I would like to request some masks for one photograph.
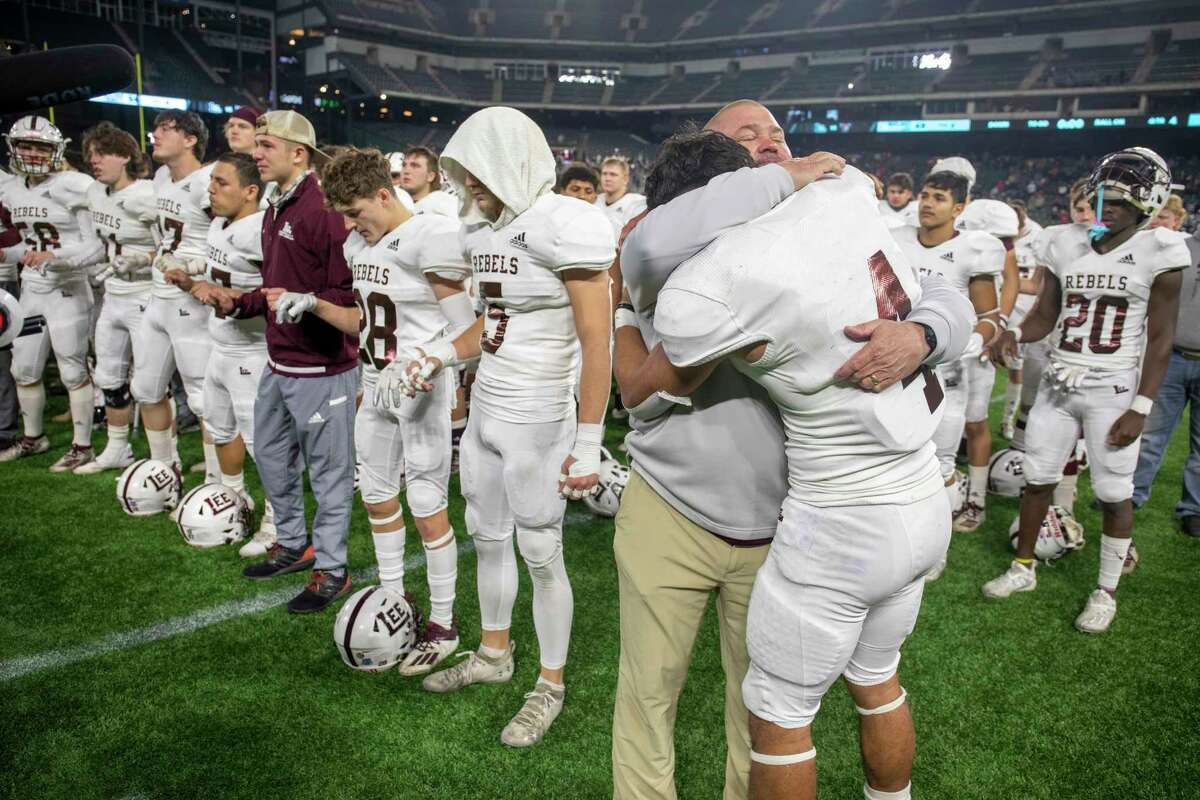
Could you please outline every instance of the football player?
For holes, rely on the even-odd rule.
[[[440,165],[454,186],[464,224],[463,242],[487,310],[465,333],[453,339],[443,338],[423,349],[403,373],[427,391],[439,370],[479,356],[472,411],[460,450],[460,476],[467,505],[466,522],[476,546],[482,630],[480,649],[454,667],[425,677],[426,690],[446,693],[473,684],[510,681],[514,666],[510,626],[517,585],[512,535],[532,577],[534,618],[542,669],[532,693],[501,734],[502,743],[517,747],[538,743],[561,711],[564,697],[563,673],[570,637],[574,601],[563,558],[562,527],[566,498],[580,499],[597,488],[604,414],[611,381],[609,276],[616,246],[610,223],[596,206],[554,193],[554,160],[542,131],[523,112],[496,106],[476,112],[459,127],[445,149]]]
[[[932,440],[945,399],[937,378],[927,367],[876,395],[832,377],[856,346],[843,332],[858,319],[905,317],[920,293],[918,280],[878,212],[870,180],[850,166],[840,177],[815,181],[760,218],[730,231],[676,269],[658,295],[654,327],[661,340],[644,368],[649,378],[628,396],[631,404],[642,403],[655,389],[677,397],[691,394],[724,360],[764,387],[779,410],[785,431],[789,490],[766,562],[757,574],[747,618],[746,637],[751,664],[742,686],[750,717],[750,796],[757,798],[816,797],[816,770],[811,725],[826,691],[843,676],[859,713],[868,797],[908,798],[915,734],[897,671],[901,646],[917,621],[926,573],[942,558],[950,537],[949,509]],[[740,151],[747,167],[755,163],[736,143],[724,139],[724,146]],[[705,175],[680,177],[675,193]],[[753,254],[755,269],[744,269],[747,253]],[[671,158],[664,146],[656,167]],[[709,130],[683,137],[715,137]],[[655,181],[668,198],[673,190]]]
[[[946,392],[945,411],[935,437],[943,477],[954,511],[962,494],[954,461],[966,422],[969,383],[975,374],[970,365],[978,362],[984,348],[999,331],[996,279],[1003,271],[1006,250],[999,240],[981,230],[958,230],[955,225],[956,218],[963,212],[968,196],[968,179],[954,172],[942,171],[933,173],[925,179],[918,198],[920,227],[893,228],[892,233],[914,268],[922,274],[936,273],[951,281],[972,303],[979,319],[971,342],[960,361],[939,365],[938,372]],[[962,518],[970,512],[972,521],[982,522],[982,510],[967,503],[957,514]],[[986,458],[981,486],[986,492]],[[955,519],[955,529],[959,530],[963,520]],[[931,577],[940,576],[941,564]]]
[[[154,286],[139,337],[135,340],[134,360],[137,365],[132,384],[132,394],[139,404],[152,458],[170,464],[180,464],[173,428],[171,401],[167,394],[172,372],[179,369],[192,410],[203,419],[203,382],[211,347],[208,325],[210,309],[164,278],[166,272],[176,268],[197,276],[206,270],[207,236],[212,218],[208,190],[213,165],[201,165],[208,139],[208,130],[201,118],[193,112],[168,111],[157,115],[153,131],[153,160],[161,165],[153,177],[160,242],[152,273]],[[210,437],[204,433],[206,483],[220,482],[220,470]]]
[[[454,196],[443,190],[441,174],[438,168],[438,156],[427,147],[413,147],[404,152],[399,186],[407,192],[414,202],[413,214],[435,213],[457,220],[458,216],[458,202]]]
[[[594,169],[585,163],[575,163],[565,169],[559,177],[555,190],[558,194],[582,200],[588,203],[594,203],[597,197],[599,185],[599,179]]]
[[[630,176],[630,168],[628,160],[620,156],[610,156],[602,162],[600,172],[600,187],[603,192],[594,200],[595,204],[605,212],[613,226],[615,236],[619,236],[627,223],[646,209],[646,196],[628,191]]]
[[[1029,216],[1025,202],[1018,200],[1009,201],[1010,207],[1016,212],[1019,224],[1017,237],[1013,241],[1013,250],[1018,268],[1019,290],[1009,321],[1010,325],[1019,325],[1033,305],[1039,290],[1039,285],[1034,247],[1043,227]],[[1022,361],[1019,357],[1008,369],[1008,380],[1005,393],[1005,400],[1001,421],[1001,435],[1011,441],[1015,434],[1015,418],[1022,391]]]
[[[48,450],[50,444],[42,429],[46,398],[42,377],[50,350],[54,352],[62,382],[67,388],[74,435],[71,447],[49,470],[64,473],[95,459],[90,440],[93,426],[93,389],[86,361],[94,296],[85,268],[102,260],[105,248],[95,232],[88,207],[88,191],[94,179],[70,170],[64,158],[67,140],[56,126],[40,116],[22,116],[5,136],[10,153],[10,164],[18,179],[7,183],[4,194],[13,227],[23,235],[25,251],[21,259],[21,304],[27,317],[42,315],[46,324],[43,332],[20,337],[14,342],[12,366],[25,434],[0,454],[0,461],[9,461]]]
[[[1104,514],[1098,583],[1074,624],[1081,632],[1106,632],[1117,611],[1115,595],[1131,542],[1133,480],[1140,436],[1166,371],[1178,309],[1181,271],[1190,264],[1190,255],[1180,235],[1159,229],[1145,230],[1168,199],[1172,173],[1161,157],[1147,148],[1135,147],[1104,156],[1088,178],[1087,196],[1094,199],[1098,222],[1092,226],[1077,224],[1048,229],[1041,242],[1039,262],[1046,267],[1042,290],[1024,325],[1008,330],[992,348],[994,357],[1005,359],[1015,356],[1018,343],[1052,336],[1050,357],[1028,423],[1017,555],[1006,572],[983,586],[985,596],[999,598],[1036,588],[1035,543],[1064,463],[1075,446],[1077,427],[1083,425],[1094,492]]]
[[[129,439],[134,408],[130,385],[133,349],[152,290],[151,264],[157,246],[155,224],[157,217],[153,184],[146,179],[150,170],[134,136],[104,121],[84,134],[82,146],[96,180],[87,193],[93,226],[106,247],[105,294],[95,332],[95,382],[104,393],[107,425],[107,444],[95,460],[75,468],[75,474],[92,474],[111,469],[123,469],[134,461]]]
[[[223,130],[227,145],[231,152],[247,154],[252,154],[254,147],[254,141],[255,123],[261,112],[252,107],[242,106],[232,113],[226,122]]]
[[[188,292],[201,303],[212,306],[217,295],[231,299],[262,286],[262,227],[261,196],[264,186],[252,156],[235,151],[221,155],[213,165],[207,191],[214,219],[208,230],[205,271],[199,276],[175,268],[165,274],[166,281]],[[207,321],[212,346],[204,377],[203,392],[206,430],[216,450],[221,483],[238,493],[252,510],[257,506],[246,490],[243,470],[247,450],[254,444],[254,407],[260,377],[267,361],[264,317],[241,319],[215,314]],[[262,556],[276,540],[272,509],[268,500],[265,505],[261,528],[238,552],[244,558]]]
[[[474,307],[462,283],[470,274],[459,241],[459,220],[434,213],[414,216],[392,193],[386,159],[376,150],[351,150],[337,157],[323,172],[323,188],[328,202],[365,242],[365,247],[347,247],[347,258],[354,276],[355,309],[319,303],[313,313],[348,333],[359,334],[364,396],[355,421],[356,451],[363,469],[360,492],[370,520],[381,583],[403,594],[405,523],[399,497],[401,476],[417,530],[425,549],[431,610],[422,635],[399,667],[403,675],[425,674],[457,650],[459,638],[453,615],[457,568],[457,547],[447,508],[451,450],[450,406],[453,401],[454,375],[448,370],[432,380],[433,390],[410,399],[393,383],[417,349],[450,332],[461,332],[475,323]]]
[[[914,226],[918,224],[917,211],[917,202],[914,198],[914,184],[912,176],[908,173],[898,172],[889,176],[886,186],[886,196],[878,202],[879,208],[885,220],[889,227]]]

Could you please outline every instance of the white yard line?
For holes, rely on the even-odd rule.
[[[130,649],[195,631],[229,620],[249,615],[284,604],[297,593],[297,586],[284,587],[244,600],[227,602],[183,616],[177,617],[146,627],[113,634],[90,643],[12,659],[0,662],[0,684],[30,674],[64,666],[111,653]],[[377,577],[377,567],[373,567],[351,573],[352,579],[357,583],[367,582]],[[405,562],[405,574],[425,568],[424,554],[408,558]],[[458,542],[459,556],[474,549],[473,540]]]

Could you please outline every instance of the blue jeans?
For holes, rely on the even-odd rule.
[[[1149,499],[1151,486],[1160,467],[1169,442],[1186,406],[1190,403],[1190,451],[1184,468],[1182,494],[1175,511],[1177,518],[1200,515],[1200,360],[1189,360],[1172,351],[1167,372],[1152,411],[1146,421],[1134,480],[1135,486],[1133,500],[1134,506],[1141,506]]]

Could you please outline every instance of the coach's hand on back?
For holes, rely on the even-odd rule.
[[[842,175],[846,162],[844,158],[832,153],[821,151],[806,156],[778,162],[792,177],[796,191],[824,177]]]
[[[834,374],[835,380],[851,382],[871,392],[880,392],[916,371],[930,353],[923,329],[915,323],[877,320],[845,327],[844,334],[852,341],[867,341],[866,345],[845,362]]]

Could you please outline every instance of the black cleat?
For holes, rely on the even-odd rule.
[[[346,572],[336,573],[319,570],[313,570],[310,580],[302,592],[286,604],[289,612],[298,614],[319,612],[325,609],[334,601],[348,593],[353,583]]]
[[[266,559],[246,567],[243,571],[243,576],[257,580],[263,580],[290,573],[302,571],[312,567],[315,561],[311,545],[305,549],[292,550],[277,543],[268,548]]]

